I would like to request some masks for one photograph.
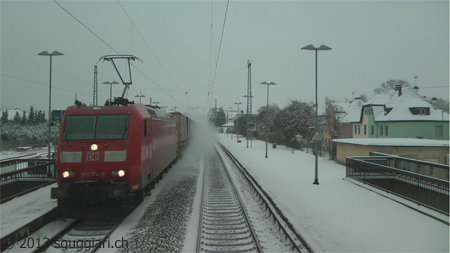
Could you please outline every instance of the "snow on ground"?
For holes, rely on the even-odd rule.
[[[318,168],[320,185],[313,185],[315,174],[315,161],[313,155],[298,151],[293,154],[290,149],[280,146],[275,149],[269,148],[268,158],[265,158],[265,143],[261,141],[253,141],[252,148],[247,148],[246,140],[241,138],[242,144],[222,134],[217,134],[217,139],[233,153],[250,172],[271,197],[297,230],[316,252],[449,252],[449,226],[445,224],[371,191],[365,189],[345,180],[345,167],[325,158],[319,157]],[[448,216],[441,215],[441,219],[448,221]]]
[[[0,205],[1,238],[14,231],[20,227],[32,221],[38,217],[46,213],[58,205],[55,199],[50,199],[50,190],[52,187],[56,187],[56,183],[55,183],[23,196],[19,197],[7,202]]]
[[[376,190],[371,191],[345,180],[345,167],[325,158],[319,158],[319,185],[313,185],[314,177],[314,155],[296,151],[293,155],[290,149],[280,146],[275,149],[269,148],[269,158],[265,158],[265,142],[253,141],[252,148],[246,148],[246,139],[241,139],[243,143],[236,143],[236,137],[232,140],[221,133],[215,137],[230,150],[254,176],[290,221],[298,232],[306,239],[315,252],[449,252],[449,226],[439,221],[380,195]],[[131,214],[111,236],[110,241],[128,239],[130,235],[149,206],[156,202],[157,197],[176,185],[188,175],[194,175],[203,169],[202,156],[212,146],[205,144],[209,139],[204,142],[193,143],[187,149],[185,155],[164,177],[152,192],[152,196],[145,198],[144,202]],[[34,192],[0,205],[1,217],[1,233],[2,237],[14,229],[56,206],[56,201],[49,198],[51,185]],[[191,252],[195,250],[196,237],[200,202],[199,194],[197,191],[186,230],[183,252]],[[431,211],[427,212],[448,222],[448,217]],[[111,252],[115,250],[105,248],[99,252]],[[46,235],[45,230],[38,233]]]

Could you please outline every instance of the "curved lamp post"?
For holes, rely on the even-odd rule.
[[[43,51],[38,54],[40,56],[50,56],[50,65],[49,84],[49,103],[48,122],[48,159],[51,159],[51,122],[52,118],[51,107],[51,97],[52,77],[52,56],[59,56],[63,55],[63,54],[57,51],[52,52],[54,53],[48,53],[47,51]]]
[[[273,82],[267,83],[268,82],[263,82],[259,84],[266,85],[267,85],[267,98],[266,109],[268,109],[269,93],[269,86],[271,85],[275,85],[277,84]],[[268,137],[266,133],[266,149],[265,158],[268,158]]]
[[[139,97],[139,103],[141,103],[141,98],[143,97],[147,97],[145,95],[141,95],[141,91],[140,90],[140,95],[136,95],[135,97]]]
[[[323,45],[317,48],[310,44],[300,49],[305,50],[314,50],[315,52],[315,110],[315,130],[317,133],[318,129],[318,100],[318,91],[317,93],[318,88],[318,84],[317,65],[317,53],[318,51],[331,50],[331,48],[327,46]],[[319,185],[318,178],[318,141],[314,141],[315,159],[315,179],[313,183],[314,184]]]

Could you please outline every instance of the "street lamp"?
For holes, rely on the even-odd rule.
[[[237,114],[238,116],[240,111],[239,110],[239,105],[243,103],[239,102],[234,102],[236,103],[233,103],[237,105]],[[236,134],[238,144],[240,142],[239,139],[239,135],[237,127],[236,129]]]
[[[269,93],[269,86],[271,85],[275,85],[277,84],[273,82],[267,83],[268,82],[263,82],[259,84],[266,85],[267,85],[267,100],[266,109],[268,109]],[[268,158],[268,137],[266,132],[266,153],[265,158]]]
[[[118,82],[114,81],[112,82],[106,81],[102,84],[109,84],[110,86],[110,101],[112,101],[112,85],[115,84],[120,84]]]
[[[320,51],[331,50],[331,48],[327,46],[323,45],[321,45],[318,49],[311,44],[300,49],[305,50],[314,50],[315,52],[315,110],[315,130],[317,135],[318,133],[318,80],[317,76],[318,78],[317,72],[318,74],[317,65],[317,52]],[[313,183],[319,185],[318,178],[318,141],[320,140],[314,140],[315,160],[315,179]]]
[[[247,98],[247,104],[246,121],[246,133],[247,147],[248,149],[248,139],[249,141],[248,135],[249,137],[248,131],[248,127],[249,111],[249,104],[252,104],[251,103],[251,98],[254,96],[250,95],[244,95],[243,97]],[[250,105],[250,109],[251,107],[251,105]]]
[[[135,97],[139,97],[139,103],[141,103],[141,98],[143,97],[147,97],[145,95],[141,95],[141,91],[140,90],[140,95],[136,95]]]
[[[243,103],[240,102],[235,102],[234,104],[238,105],[237,106],[237,113],[238,115],[240,111],[239,110],[239,105]]]
[[[47,51],[43,51],[38,54],[40,56],[49,56],[50,58],[50,65],[49,84],[49,107],[48,120],[49,118],[48,125],[48,159],[51,159],[51,121],[52,117],[51,112],[51,97],[52,77],[52,56],[59,56],[63,55],[63,54],[57,51],[52,52],[54,53],[48,53]]]

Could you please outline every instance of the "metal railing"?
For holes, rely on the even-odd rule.
[[[370,156],[382,156],[388,159],[389,163],[388,163],[390,167],[392,167],[406,171],[410,171],[415,173],[432,177],[449,181],[449,165],[419,160],[393,155],[377,152],[370,152]]]
[[[0,185],[3,186],[10,183],[20,181],[38,181],[36,180],[45,181],[52,181],[56,179],[56,168],[54,160],[44,159],[29,159],[25,160],[19,160],[15,163],[15,167],[21,169],[17,169],[6,172],[0,174]],[[35,166],[29,166],[33,164]],[[26,168],[20,168],[24,166]]]
[[[423,166],[435,166],[444,170],[446,166],[448,172],[448,166],[434,163],[430,163],[411,159],[395,157],[388,155],[381,155],[379,156],[355,157],[347,157],[346,162],[346,177],[351,178],[384,190],[388,192],[417,203],[445,214],[449,216],[449,181],[434,177],[421,174],[403,169],[399,169],[392,166],[406,160],[410,163],[419,163]]]
[[[17,161],[9,162],[8,167],[6,172],[0,174],[0,203],[4,203],[13,199],[16,197],[29,193],[42,187],[56,182],[56,168],[54,160],[44,159],[30,159],[22,160],[18,159]],[[21,168],[16,170],[15,168]]]

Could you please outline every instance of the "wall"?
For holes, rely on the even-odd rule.
[[[367,146],[341,143],[337,143],[337,162],[344,165],[346,161],[346,157],[361,156],[369,156],[369,153],[373,151],[378,152],[401,156],[424,160],[434,159],[435,158],[439,159],[439,163],[446,164],[446,155],[449,154],[449,149],[441,147],[399,147],[391,146],[393,147],[379,146]]]

